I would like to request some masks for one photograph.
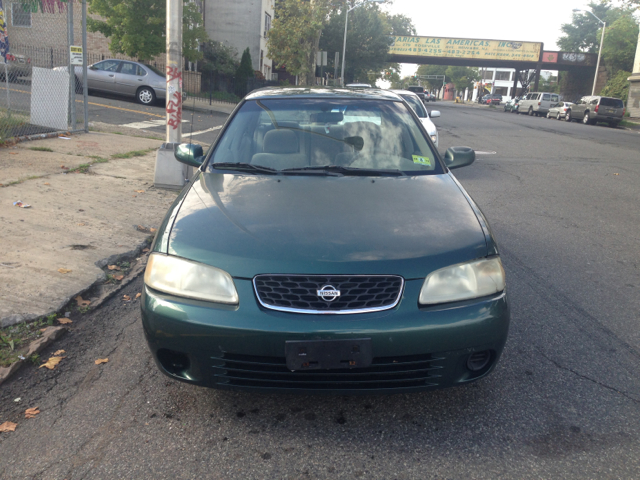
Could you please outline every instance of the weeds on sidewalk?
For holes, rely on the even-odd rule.
[[[127,159],[140,156],[143,156],[153,151],[157,150],[156,146],[155,148],[151,148],[144,150],[139,150],[127,152],[126,153],[116,154],[111,155],[111,158],[118,159]]]
[[[8,367],[19,359],[26,359],[23,355],[32,340],[39,338],[42,334],[42,330],[48,326],[54,325],[57,315],[53,314],[30,323],[22,323],[0,329],[0,367]],[[39,363],[39,355],[35,354],[28,358],[35,363]]]
[[[47,147],[29,147],[29,150],[36,151],[49,152],[53,152],[53,150],[51,148]]]

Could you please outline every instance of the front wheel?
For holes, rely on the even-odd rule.
[[[151,105],[155,103],[156,99],[156,95],[153,89],[149,87],[142,87],[138,89],[136,94],[136,98],[138,102],[144,105]]]
[[[572,111],[568,110],[565,115],[565,121],[567,122],[571,122],[572,120],[571,112]]]

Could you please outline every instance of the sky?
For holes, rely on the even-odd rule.
[[[588,9],[589,0],[538,0],[534,2],[516,1],[480,2],[476,0],[394,0],[390,7],[382,3],[381,8],[393,14],[402,14],[411,18],[419,36],[428,36],[540,42],[544,42],[544,50],[558,50],[556,41],[561,35],[561,24],[572,22],[572,8]],[[403,64],[401,73],[402,77],[414,74],[418,65]]]

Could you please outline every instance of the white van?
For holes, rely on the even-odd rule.
[[[538,116],[545,116],[551,107],[559,102],[559,98],[558,94],[545,92],[533,92],[527,94],[524,98],[520,100],[517,113],[526,113],[531,116],[535,115]]]

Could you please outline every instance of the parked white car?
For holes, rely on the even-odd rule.
[[[430,119],[440,117],[440,112],[436,110],[432,110],[429,114],[420,98],[416,93],[406,90],[392,90],[392,92],[402,97],[413,109],[419,118],[426,130],[435,146],[438,147],[439,135],[436,126]]]
[[[570,102],[559,102],[550,108],[546,116],[548,118],[554,118],[558,120],[564,120],[567,110],[574,104]]]

